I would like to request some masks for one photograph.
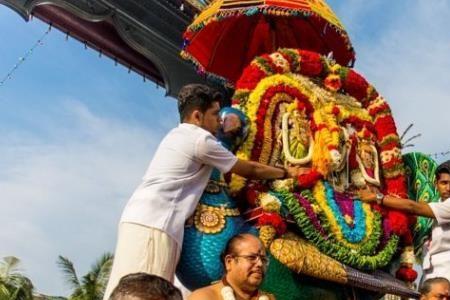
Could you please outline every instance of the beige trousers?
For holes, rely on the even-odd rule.
[[[110,295],[119,282],[122,277],[128,274],[142,272],[157,275],[173,282],[176,267],[179,257],[180,250],[177,243],[166,233],[157,229],[133,223],[120,223],[119,228],[118,239],[111,273],[103,300],[108,300]]]

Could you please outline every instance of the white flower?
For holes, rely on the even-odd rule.
[[[292,178],[288,178],[290,179],[278,180],[274,180],[272,183],[272,189],[278,192],[283,191],[292,191],[293,189],[294,182]]]
[[[283,69],[284,72],[289,72],[290,70],[290,66],[289,62],[285,59],[281,53],[277,52],[276,52],[269,55],[275,65]]]
[[[233,289],[229,286],[224,286],[221,290],[221,294],[223,299],[226,300],[235,300],[235,298]]]
[[[342,157],[338,150],[331,150],[330,153],[331,158],[333,166],[338,166],[340,165],[342,161]]]
[[[262,193],[259,198],[260,202],[260,206],[262,207],[264,211],[269,212],[279,212],[280,208],[281,208],[281,204],[280,200],[276,197],[268,193]]]
[[[235,298],[233,289],[229,286],[224,286],[221,290],[221,295],[223,300],[234,300],[237,298]],[[270,299],[267,295],[263,295],[258,297],[258,300],[270,300]]]

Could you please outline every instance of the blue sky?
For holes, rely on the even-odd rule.
[[[99,58],[97,53],[72,39],[66,41],[63,33],[53,29],[43,43],[0,89],[0,219],[2,223],[0,231],[0,256],[14,255],[22,259],[24,271],[30,276],[40,292],[66,296],[67,290],[55,262],[59,254],[70,257],[80,274],[84,274],[96,258],[106,251],[114,251],[117,223],[122,208],[140,180],[158,143],[167,131],[178,123],[175,100],[164,97],[164,91],[151,83],[144,83],[140,77],[121,66],[117,66],[108,58]],[[391,104],[400,132],[411,122],[415,122],[414,133],[420,132],[424,136],[417,141],[415,150],[431,153],[449,150],[448,124],[450,101],[447,90],[450,86],[450,2],[446,0],[412,0],[408,1],[366,0],[334,0],[329,2],[346,26],[357,52],[356,68],[386,97]],[[5,6],[0,5],[0,79],[5,75],[47,29],[47,25],[37,20],[27,23]]]

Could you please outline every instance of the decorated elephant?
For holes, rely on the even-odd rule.
[[[433,161],[424,157],[407,159],[409,173],[405,172],[400,142],[388,104],[364,78],[353,70],[339,65],[327,58],[312,52],[294,49],[281,49],[274,53],[255,58],[245,70],[236,85],[232,109],[224,110],[225,122],[231,122],[232,130],[223,132],[222,140],[240,159],[257,161],[271,165],[298,166],[301,172],[298,178],[264,183],[252,182],[233,174],[227,183],[218,171],[214,172],[194,215],[186,227],[183,247],[177,274],[182,283],[191,289],[199,288],[221,278],[223,270],[218,257],[229,237],[246,231],[259,235],[268,250],[271,260],[262,289],[275,294],[278,299],[346,299],[350,297],[365,299],[376,298],[385,293],[414,297],[419,295],[404,284],[414,281],[410,258],[414,243],[412,231],[414,220],[401,213],[361,202],[355,196],[360,189],[371,189],[380,193],[408,197],[407,176],[423,185],[410,188],[410,196],[422,193],[430,184],[432,173],[420,171],[420,164],[425,160],[432,168]],[[404,258],[397,273],[398,280],[380,270],[388,270],[393,259],[400,256]],[[423,226],[415,230],[417,245],[421,242],[430,230],[430,224],[422,221]],[[428,199],[434,202],[436,194],[430,193]]]

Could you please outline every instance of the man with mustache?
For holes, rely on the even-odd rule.
[[[221,280],[207,287],[196,290],[189,296],[188,300],[202,300],[206,299],[211,300],[275,300],[275,296],[260,291],[259,287],[262,283],[266,272],[269,260],[262,242],[256,237],[250,234],[239,234],[229,240],[221,256],[221,260],[225,270],[225,274]]]
[[[359,192],[360,199],[365,202],[377,202],[382,205],[395,209],[419,216],[433,218],[434,222],[431,241],[428,252],[423,261],[423,280],[438,277],[443,277],[450,280],[450,201],[448,200],[450,197],[450,161],[446,161],[437,167],[436,172],[436,187],[440,195],[440,201],[435,203],[418,202],[408,199],[400,199],[396,197],[373,192],[368,190],[363,190]]]

